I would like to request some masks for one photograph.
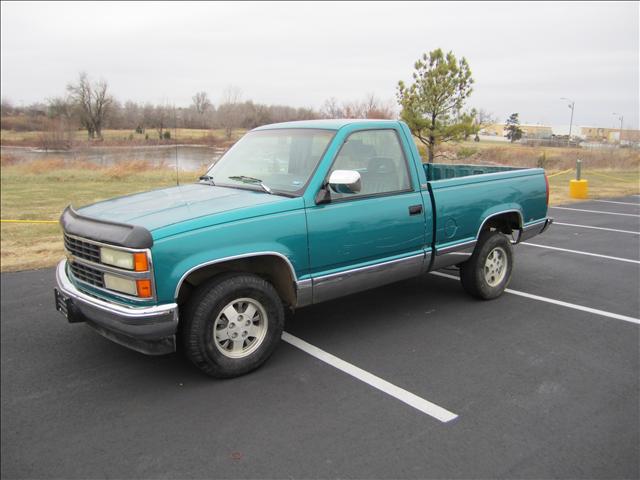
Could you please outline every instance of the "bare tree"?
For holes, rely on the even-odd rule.
[[[165,133],[165,130],[169,125],[172,114],[172,109],[168,104],[156,106],[153,111],[152,121],[153,125],[158,132],[158,136],[160,140],[167,138],[170,134]]]
[[[196,112],[199,121],[198,122],[200,128],[205,128],[205,116],[207,112],[211,109],[212,105],[206,92],[202,91],[196,93],[192,98],[192,102],[193,108]]]
[[[5,97],[2,97],[1,102],[0,112],[3,117],[14,113],[14,107],[12,102],[9,98]]]
[[[338,101],[334,96],[325,100],[320,110],[322,117],[327,118],[331,118],[335,119],[338,118],[343,118],[343,109],[339,106]]]
[[[323,104],[320,111],[322,116],[326,118],[358,118],[381,119],[389,119],[396,118],[395,108],[392,101],[385,102],[378,99],[373,93],[368,93],[363,100],[344,101],[340,107],[337,99],[333,97],[329,98]]]
[[[71,102],[67,98],[63,97],[55,97],[47,99],[48,109],[48,118],[59,118],[70,119],[73,115],[73,106]]]
[[[138,104],[130,100],[125,102],[122,108],[122,113],[123,123],[125,126],[125,128],[131,128],[135,130],[138,134],[144,133],[144,116],[142,108]]]
[[[197,113],[203,115],[212,105],[210,101],[207,93],[203,91],[197,93],[192,97],[193,105]]]
[[[480,141],[479,134],[482,130],[498,122],[495,116],[486,110],[481,108],[475,112],[474,125],[475,134],[474,141]]]
[[[390,119],[395,118],[395,112],[391,102],[384,102],[378,99],[372,92],[366,95],[365,99],[361,104],[361,114],[363,118],[374,119]]]
[[[240,102],[242,94],[241,90],[235,86],[228,86],[224,91],[222,96],[221,103],[218,110],[220,122],[225,131],[226,138],[231,140],[233,129],[241,126],[241,121]]]
[[[70,98],[75,105],[78,112],[81,124],[87,129],[89,138],[92,139],[96,137],[102,139],[102,130],[105,120],[108,115],[114,99],[108,93],[108,85],[106,81],[102,80],[92,84],[87,74],[83,72],[79,76],[78,82],[67,86]]]

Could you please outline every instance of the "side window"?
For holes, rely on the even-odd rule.
[[[362,188],[360,192],[353,194],[339,194],[332,192],[332,199],[351,198],[368,195],[407,190],[411,187],[405,158],[395,130],[370,130],[352,133],[342,147],[332,167],[331,172],[335,170],[356,170],[361,174]]]

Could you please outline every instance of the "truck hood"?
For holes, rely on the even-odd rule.
[[[275,209],[269,207],[279,206],[274,211],[282,210],[286,203],[296,199],[244,189],[221,187],[204,184],[190,184],[188,185],[161,189],[107,200],[78,209],[81,215],[101,220],[142,226],[151,231],[171,225],[202,217],[220,214],[231,211],[244,211],[242,217],[246,218],[252,216],[251,211],[245,211],[256,207],[255,214],[269,213]]]

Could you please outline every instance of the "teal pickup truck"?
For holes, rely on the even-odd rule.
[[[318,120],[267,125],[248,132],[198,182],[104,201],[75,210],[67,206],[61,217],[67,258],[57,266],[56,308],[71,322],[84,322],[109,339],[146,354],[165,354],[181,349],[198,368],[215,377],[230,377],[247,373],[265,362],[280,341],[286,312],[457,264],[464,289],[473,296],[487,300],[501,295],[510,279],[513,265],[512,245],[544,231],[552,221],[547,215],[549,189],[543,169],[463,165],[423,164],[407,125],[395,120]]]

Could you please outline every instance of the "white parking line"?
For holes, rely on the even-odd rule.
[[[599,200],[595,199],[590,201],[605,203],[608,203],[625,205],[640,206],[640,203],[623,202],[606,200]]]
[[[549,207],[549,208],[565,210],[584,212],[593,213],[613,215],[624,216],[636,217],[640,217],[640,215],[636,214],[620,213],[614,212],[598,211],[594,210],[580,209],[564,207]]]
[[[592,308],[566,302],[532,294],[506,288],[505,292],[535,300],[557,305],[602,316],[640,325],[640,319]],[[456,280],[460,279],[455,276],[438,272],[430,272],[431,274],[442,277]]]
[[[587,252],[567,249],[545,245],[535,244],[526,242],[522,242],[519,244],[535,247],[548,249],[566,252],[608,259],[618,261],[631,263],[640,264],[640,261],[636,260],[610,256]]]
[[[282,335],[282,340],[298,348],[306,353],[363,382],[440,421],[445,423],[455,419],[457,415],[441,407],[374,375],[306,342],[305,341],[284,331]]]
[[[615,232],[622,233],[627,233],[636,235],[640,235],[640,232],[608,228],[591,226],[574,224],[567,223],[563,223],[554,221],[552,225],[555,226],[557,225],[573,227],[583,228],[599,230]]]

